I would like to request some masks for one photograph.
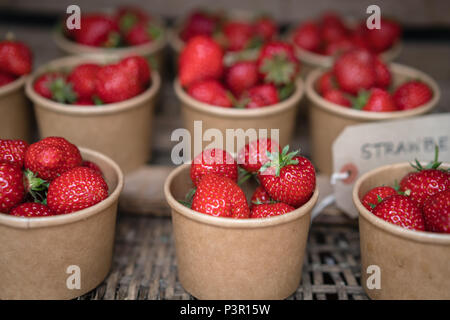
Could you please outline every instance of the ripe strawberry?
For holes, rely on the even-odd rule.
[[[405,83],[398,87],[395,91],[393,95],[394,102],[400,110],[404,110],[413,109],[418,107],[428,102],[432,98],[433,94],[432,90],[424,83],[416,80],[412,80]]]
[[[179,74],[181,86],[188,87],[195,82],[204,80],[219,79],[222,75],[224,70],[223,63],[223,50],[213,39],[205,36],[196,36],[187,42],[180,55],[179,62]]]
[[[377,53],[384,51],[388,49],[396,42],[397,42],[401,35],[401,28],[396,22],[384,19],[380,19],[380,29],[366,29],[366,35],[368,43],[372,50]]]
[[[294,43],[299,47],[312,52],[318,52],[321,45],[321,41],[320,30],[317,24],[313,22],[305,22],[298,27],[294,32],[293,39]]]
[[[115,18],[121,32],[125,33],[138,24],[145,23],[151,20],[151,17],[144,11],[140,8],[132,6],[122,6],[117,9],[116,17]]]
[[[79,65],[72,70],[68,77],[68,82],[72,84],[72,88],[76,93],[79,99],[91,99],[96,92],[96,80],[97,74],[101,68],[99,65],[91,63],[87,63]]]
[[[37,217],[52,216],[55,214],[45,205],[40,203],[32,202],[25,202],[27,203],[23,203],[11,210],[10,214],[14,216],[29,217]]]
[[[108,197],[108,187],[101,175],[89,168],[85,167],[76,167],[64,173],[51,182],[48,189],[47,200],[48,207],[56,214],[66,214],[81,210],[92,206],[100,202]]]
[[[223,27],[223,31],[225,38],[226,46],[228,50],[233,51],[239,51],[245,49],[249,44],[254,34],[252,25],[248,23],[239,21],[228,21]]]
[[[14,164],[21,168],[23,167],[24,163],[25,153],[29,146],[28,143],[22,140],[10,140],[0,139],[0,162],[9,162]]]
[[[207,149],[203,151],[198,155],[194,159],[191,165],[190,175],[193,182],[196,187],[204,175],[208,173],[213,173],[222,176],[224,176],[236,182],[237,181],[238,173],[237,164],[232,155],[225,151],[217,148]]]
[[[251,198],[250,208],[263,204],[266,204],[275,203],[277,202],[270,198],[270,196],[267,192],[262,186],[258,186],[253,194]]]
[[[331,71],[328,71],[323,74],[319,79],[317,84],[318,90],[318,92],[322,95],[329,90],[334,89],[338,88],[337,87],[334,75]]]
[[[198,212],[219,217],[243,218],[247,218],[251,215],[244,192],[239,187],[235,182],[226,177],[225,177],[211,173],[204,175],[197,187],[192,204],[192,209]]]
[[[373,88],[369,91],[361,91],[357,98],[355,103],[354,108],[365,111],[374,112],[390,112],[398,110],[390,94],[386,91],[382,89],[378,88]]]
[[[0,212],[4,213],[8,213],[11,209],[19,204],[23,199],[25,195],[24,181],[24,177],[21,168],[12,163],[6,162],[0,162]]]
[[[258,36],[265,42],[272,40],[276,35],[278,33],[278,29],[276,23],[271,18],[267,17],[261,17],[254,21],[253,25],[254,33]]]
[[[187,41],[194,37],[199,35],[208,36],[212,36],[217,26],[217,19],[213,16],[201,11],[196,11],[191,14],[188,19],[186,24],[181,32],[180,36],[183,41]]]
[[[237,157],[239,166],[249,172],[253,172],[255,173],[259,171],[262,165],[264,165],[269,159],[266,152],[272,153],[277,152],[277,153],[281,152],[281,149],[277,142],[269,138],[261,138],[263,139],[254,140],[245,145],[239,152]]]
[[[72,168],[79,166],[82,162],[81,154],[77,147],[69,142],[65,139],[60,137],[48,137],[40,141],[29,146],[25,154],[25,168],[36,174],[39,177],[45,180],[50,181],[56,178]]]
[[[380,88],[385,89],[390,85],[391,81],[391,74],[387,66],[380,59],[376,58],[375,61],[375,70],[376,76],[375,85]]]
[[[354,49],[343,54],[337,58],[334,64],[334,71],[339,87],[346,92],[353,94],[357,94],[360,89],[369,89],[375,85],[376,75],[374,64],[375,56],[368,51],[363,49]]]
[[[236,96],[240,96],[244,91],[250,88],[255,86],[258,82],[259,78],[258,68],[255,62],[249,61],[242,61],[234,64],[227,70],[225,77],[225,82],[227,86]]]
[[[321,39],[327,43],[335,42],[345,38],[347,36],[348,32],[347,28],[341,19],[336,13],[332,12],[326,12],[321,18],[321,24],[320,33]]]
[[[93,162],[89,161],[83,160],[81,166],[89,168],[103,176],[103,173],[98,165]]]
[[[120,41],[118,32],[119,28],[116,21],[112,18],[105,15],[97,14],[90,14],[88,15],[82,15],[80,23],[81,27],[80,29],[74,29],[72,32],[74,38],[76,42],[87,46],[106,47],[116,47]]]
[[[341,106],[347,107],[351,107],[351,101],[347,98],[342,90],[336,89],[330,89],[323,94],[324,99]]]
[[[372,212],[376,205],[385,199],[393,195],[394,195],[398,194],[396,190],[394,188],[387,186],[379,186],[381,187],[377,187],[373,188],[367,192],[361,200],[361,202],[366,209]]]
[[[188,87],[188,94],[197,100],[211,105],[229,108],[233,106],[232,99],[231,101],[230,96],[224,86],[219,82],[215,80],[203,80],[205,81],[200,81],[193,84]]]
[[[139,73],[139,80],[144,87],[148,86],[149,83],[151,78],[151,71],[150,66],[148,62],[144,57],[140,56],[130,56],[120,61],[120,64],[126,67],[127,68],[132,68],[133,70],[138,67]]]
[[[418,230],[424,231],[425,229],[424,221],[421,209],[407,196],[403,195],[394,195],[387,198],[377,205],[373,210],[373,214],[382,219],[393,224],[398,225],[407,229]]]
[[[94,106],[96,104],[93,99],[89,98],[84,98],[82,99],[78,99],[73,103],[74,105],[83,106]]]
[[[278,103],[280,100],[279,93],[276,87],[272,84],[261,84],[263,85],[258,85],[248,90],[247,95],[245,95],[244,100],[246,103],[245,107],[249,109],[263,107],[272,105]]]
[[[326,44],[323,53],[326,55],[332,56],[336,56],[352,49],[356,48],[355,44],[352,42],[350,38],[341,38],[341,39],[330,42]]]
[[[37,78],[33,85],[34,90],[40,95],[46,98],[51,99],[53,98],[52,85],[55,81],[60,79],[65,82],[66,78],[64,74],[57,72],[49,72],[43,74]]]
[[[272,199],[288,204],[296,208],[307,202],[311,197],[315,189],[316,181],[315,169],[309,160],[300,156],[296,156],[297,152],[288,153],[289,146],[286,146],[280,154],[276,152],[269,155],[270,161],[263,165],[258,173],[258,177],[261,183]]]
[[[162,32],[160,28],[154,24],[146,22],[144,23],[139,23],[130,28],[128,32],[125,35],[125,39],[126,43],[133,46],[142,44],[149,43],[156,39],[160,36]]]
[[[0,71],[0,87],[12,82],[16,80],[16,79],[17,78],[12,75],[11,74]]]
[[[264,218],[281,215],[292,211],[296,209],[293,207],[281,202],[277,203],[265,204],[258,205],[253,207],[251,211],[251,218]]]
[[[446,233],[450,233],[450,189],[437,193],[430,197],[425,203],[423,208],[423,212],[425,221],[426,228],[428,231]]]
[[[17,76],[21,76],[27,74],[31,72],[32,64],[32,54],[29,48],[24,44],[18,41],[6,40],[0,42],[0,71],[13,75]]]

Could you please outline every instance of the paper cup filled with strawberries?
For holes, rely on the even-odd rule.
[[[72,299],[93,289],[103,281],[110,269],[112,258],[118,198],[123,187],[123,175],[118,165],[109,158],[95,151],[78,147],[61,137],[49,137],[30,145],[22,140],[0,140],[0,221],[0,249],[2,256],[0,263],[0,299]]]
[[[179,278],[184,288],[194,296],[201,299],[283,299],[295,292],[300,282],[304,255],[310,223],[310,213],[318,198],[315,170],[310,161],[294,152],[289,152],[287,146],[281,150],[278,144],[270,139],[265,138],[252,141],[240,150],[236,159],[229,153],[220,149],[206,149],[194,159],[191,164],[185,164],[175,169],[166,180],[164,190],[166,199],[171,208]]]
[[[86,55],[59,59],[43,66],[27,80],[26,93],[33,103],[41,136],[62,136],[77,144],[103,153],[117,161],[124,173],[136,169],[146,163],[151,155],[151,144],[152,122],[156,97],[160,87],[159,73],[151,69],[146,59],[140,56],[132,56],[124,58],[111,57],[107,58],[102,55]]]
[[[306,81],[306,94],[308,99],[312,158],[318,170],[323,173],[330,175],[332,171],[332,146],[334,141],[347,126],[369,122],[399,119],[422,115],[432,110],[437,104],[440,98],[440,91],[436,82],[428,75],[416,69],[402,65],[392,63],[387,65],[375,55],[364,49],[355,49],[346,52],[337,58],[332,69],[316,69],[309,74]]]
[[[450,280],[448,276],[450,255],[450,163],[438,163],[436,151],[436,159],[428,164],[416,161],[412,163],[402,163],[380,167],[361,176],[355,184],[353,191],[353,201],[359,212],[359,220],[362,268],[362,284],[367,294],[373,299],[450,299]],[[378,286],[374,287],[367,271],[369,266],[377,266],[379,270]]]

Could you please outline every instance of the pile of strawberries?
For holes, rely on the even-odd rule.
[[[111,14],[96,13],[82,14],[80,21],[81,29],[64,29],[65,36],[74,41],[80,44],[90,46],[111,48],[129,46],[134,46],[149,43],[153,41],[162,35],[162,29],[146,12],[139,8],[135,7],[122,7],[117,9],[115,13]]]
[[[424,168],[417,160],[413,167],[417,170],[409,173],[402,178],[399,185],[393,187],[387,186],[381,186],[371,189],[361,200],[362,204],[375,215],[384,220],[408,229],[444,233],[450,233],[450,171],[438,168],[441,163],[437,161],[437,151],[436,154],[436,159]]]
[[[184,204],[201,213],[219,217],[227,217],[240,219],[251,218],[262,218],[280,215],[292,211],[306,203],[311,197],[314,191],[316,183],[315,169],[309,160],[296,154],[298,152],[288,152],[289,147],[287,146],[281,150],[278,144],[270,139],[259,139],[248,143],[239,153],[236,160],[232,155],[222,149],[206,149],[196,157],[191,165],[190,177],[196,189],[188,193]],[[250,177],[255,177],[259,184],[252,196],[250,206],[247,202],[246,197],[240,185]],[[238,170],[245,172],[238,181]]]
[[[61,137],[49,137],[30,145],[21,140],[0,140],[0,212],[17,216],[32,217],[37,217],[67,214],[93,206],[108,197],[108,187],[98,166],[92,162],[84,161],[77,147]]]
[[[278,28],[274,20],[267,16],[260,16],[256,17],[250,21],[237,20],[230,17],[226,17],[220,13],[213,13],[200,10],[195,10],[190,14],[180,32],[180,38],[186,42],[199,35],[212,37],[227,51],[233,51],[233,52],[260,47],[264,43],[272,40],[278,35]]]
[[[314,53],[329,56],[335,55],[341,52],[356,48],[361,48],[366,49],[376,54],[382,53],[390,48],[400,39],[402,31],[400,25],[393,21],[382,18],[380,21],[380,29],[368,29],[366,25],[366,20],[362,21],[353,28],[349,28],[337,14],[332,12],[324,13],[318,21],[308,21],[301,24],[294,30],[293,37],[293,41],[296,46]]]
[[[133,56],[122,59],[118,62],[113,64],[101,65],[93,63],[85,63],[77,66],[68,74],[60,72],[47,72],[39,76],[34,83],[34,90],[43,97],[62,103],[84,106],[89,106],[105,104],[123,101],[139,95],[148,88],[151,78],[151,71],[148,62],[145,58],[138,56]]]
[[[190,39],[181,53],[179,59],[179,79],[182,87],[186,89],[188,94],[197,100],[215,106],[230,108],[258,108],[273,105],[289,97],[295,89],[295,80],[300,68],[299,62],[295,56],[293,47],[286,42],[276,41],[269,42],[262,47],[256,61],[249,60],[237,61],[229,66],[224,66],[224,51],[218,43],[210,37],[200,35]]]
[[[323,98],[340,106],[359,110],[375,112],[387,112],[407,110],[419,107],[431,100],[433,96],[431,88],[426,84],[418,80],[410,80],[405,82],[396,88],[392,88],[392,75],[387,65],[380,60],[376,55],[365,49],[353,49],[344,53],[337,58],[332,69],[324,73],[318,80],[316,88],[319,93]]]
[[[13,40],[5,40],[0,42],[0,87],[5,85],[14,81],[18,78],[22,76],[30,73],[32,68],[32,52],[26,45],[21,42]]]

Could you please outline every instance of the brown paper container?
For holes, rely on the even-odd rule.
[[[146,91],[135,97],[125,101],[93,107],[66,105],[42,97],[33,90],[33,83],[37,77],[45,71],[70,69],[79,64],[91,61],[103,63],[112,61],[100,55],[89,55],[68,57],[56,60],[42,67],[26,81],[26,94],[33,102],[41,137],[56,136],[64,137],[76,145],[96,150],[109,156],[116,161],[124,172],[129,172],[146,163],[150,158],[153,111],[155,104],[155,98],[160,88],[160,77],[156,71],[152,71],[152,84]]]
[[[393,120],[421,115],[431,111],[437,104],[440,98],[440,91],[436,82],[430,77],[417,69],[393,63],[389,66],[392,74],[394,88],[407,80],[417,79],[427,84],[433,90],[433,97],[429,102],[420,107],[411,110],[392,112],[368,112],[342,107],[323,99],[318,93],[315,88],[316,82],[325,71],[322,69],[316,69],[309,74],[306,80],[306,94],[308,98],[312,159],[315,166],[322,174],[332,175],[332,146],[334,141],[347,126],[377,121]]]
[[[279,103],[274,105],[256,109],[249,109],[227,108],[219,107],[200,102],[187,94],[181,86],[177,78],[174,83],[176,94],[181,103],[181,109],[184,122],[184,126],[191,134],[192,142],[194,137],[194,121],[201,120],[202,122],[203,133],[208,129],[218,129],[225,138],[227,129],[242,129],[245,131],[249,129],[267,129],[268,136],[270,136],[270,129],[279,129],[279,144],[282,146],[289,144],[293,135],[298,107],[303,96],[304,90],[303,81],[299,78],[296,82],[296,90],[289,98]],[[203,148],[210,142],[203,142]],[[237,152],[237,150],[227,150],[230,152]],[[227,147],[224,144],[223,148]]]
[[[180,204],[176,199],[184,199],[186,193],[192,185],[190,178],[190,164],[185,164],[174,170],[166,180],[164,190],[166,199],[172,210],[172,219],[175,242],[179,279],[184,288],[194,296],[200,299],[283,299],[292,294],[298,287],[301,277],[303,260],[310,222],[310,213],[317,200],[319,192],[317,187],[312,197],[304,206],[282,216],[262,219],[243,219],[219,218],[196,212]]]
[[[83,159],[95,162],[101,169],[108,185],[110,194],[108,198],[94,206],[71,214],[37,218],[22,218],[0,213],[0,299],[70,299],[83,295],[96,287],[104,280],[110,269],[112,258],[116,218],[118,198],[123,187],[123,175],[117,164],[107,157],[97,152],[80,148]],[[71,275],[66,269],[71,265],[79,266],[81,273],[81,289],[68,289],[66,282]]]
[[[362,268],[362,285],[371,299],[450,299],[450,278],[448,274],[450,270],[450,234],[442,234],[409,230],[382,220],[371,213],[361,204],[360,198],[373,187],[384,185],[393,185],[407,173],[413,170],[409,163],[399,163],[378,168],[365,174],[358,179],[353,189],[353,201],[359,212],[359,221]],[[366,271],[369,265],[378,265],[381,273],[381,289],[367,289],[367,281],[368,275]],[[441,167],[448,168],[450,164],[445,164]]]
[[[0,87],[0,139],[20,139],[31,142],[31,137],[33,125],[32,109],[29,102],[25,96],[24,87],[27,77],[23,76],[4,86]]]

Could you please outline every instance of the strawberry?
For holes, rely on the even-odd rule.
[[[254,33],[258,36],[265,42],[272,40],[276,35],[278,33],[278,29],[276,23],[271,18],[263,16],[255,20],[253,24]]]
[[[258,205],[265,204],[275,203],[277,202],[272,199],[271,199],[269,195],[265,189],[261,186],[258,186],[254,192],[251,198],[251,202],[250,204],[251,208]]]
[[[416,80],[412,80],[405,83],[398,87],[393,94],[393,98],[395,103],[400,110],[407,110],[416,108],[426,103],[432,99],[433,93],[427,84]]]
[[[348,32],[347,28],[339,17],[339,16],[333,13],[328,13],[322,16],[320,32],[321,39],[327,43],[335,42],[343,39],[347,36]]]
[[[213,173],[222,176],[224,176],[236,182],[237,181],[238,173],[237,164],[232,155],[221,149],[215,148],[213,149],[207,149],[202,152],[194,158],[194,160],[191,165],[190,175],[193,182],[196,187],[199,184],[201,177],[208,173]]]
[[[251,61],[241,61],[232,65],[227,71],[225,77],[225,82],[227,86],[236,96],[240,96],[244,91],[250,88],[255,86],[258,82],[259,78],[258,68],[256,63]]]
[[[80,106],[94,106],[96,104],[93,99],[89,98],[79,98],[72,104]]]
[[[27,217],[37,217],[52,216],[55,214],[45,205],[40,203],[32,202],[25,202],[27,203],[23,203],[11,210],[10,214],[14,216]]]
[[[261,138],[263,139],[254,140],[245,145],[239,152],[237,157],[239,166],[249,172],[253,172],[255,173],[259,171],[262,165],[264,165],[269,159],[266,152],[272,153],[281,151],[281,149],[277,142],[269,138]]]
[[[322,95],[327,91],[332,89],[336,89],[337,87],[334,75],[331,71],[328,71],[323,74],[318,80],[317,86],[318,90],[318,92]]]
[[[0,42],[0,71],[16,76],[21,76],[27,74],[31,72],[32,64],[32,54],[29,48],[24,44],[18,41],[9,40],[5,40]]]
[[[115,18],[121,32],[125,33],[138,24],[150,22],[151,18],[147,13],[140,8],[132,6],[122,6],[117,9],[116,17]]]
[[[87,167],[98,173],[103,176],[103,173],[98,165],[93,162],[89,161],[83,160],[81,166],[83,167]]]
[[[195,193],[192,203],[192,209],[198,212],[219,217],[242,218],[247,218],[251,215],[244,192],[239,187],[234,181],[226,177],[214,174],[215,173],[208,173],[202,177]]]
[[[162,31],[159,27],[151,23],[139,23],[130,28],[130,29],[125,35],[125,39],[126,43],[133,46],[137,45],[141,45],[147,43],[149,43],[156,39],[161,35]]]
[[[191,14],[188,18],[186,24],[181,32],[180,36],[183,41],[187,41],[194,37],[199,35],[208,36],[212,36],[217,26],[217,19],[211,15],[201,11],[196,11]]]
[[[56,178],[72,168],[79,166],[82,162],[81,154],[77,147],[69,142],[65,139],[60,137],[48,137],[40,141],[29,146],[25,154],[25,168],[36,174],[39,177],[45,180],[50,181]]]
[[[223,27],[223,31],[225,38],[226,46],[228,50],[233,51],[239,51],[245,49],[249,44],[253,36],[253,26],[246,22],[236,21],[228,21]]]
[[[263,165],[258,173],[258,177],[261,183],[272,199],[288,204],[296,208],[307,202],[311,197],[315,189],[316,181],[315,169],[309,160],[300,156],[296,156],[297,152],[288,153],[289,146],[285,146],[280,154],[279,152],[271,153],[269,156],[270,161]]]
[[[280,101],[279,93],[276,87],[272,84],[261,84],[263,85],[258,85],[248,90],[247,95],[245,95],[244,102],[246,102],[245,107],[248,109],[258,108],[273,105]]]
[[[106,47],[117,47],[120,41],[118,32],[119,30],[116,20],[105,15],[97,14],[90,14],[88,15],[82,15],[80,23],[81,27],[80,29],[74,29],[72,32],[74,38],[76,42],[87,46]]]
[[[16,80],[16,79],[17,78],[12,75],[11,74],[0,71],[0,87],[12,82]]]
[[[188,94],[197,100],[211,105],[216,106],[230,108],[233,106],[232,99],[231,101],[230,96],[224,86],[219,82],[215,80],[203,80],[195,83],[188,87]]]
[[[354,49],[343,54],[337,58],[334,64],[334,72],[338,84],[341,89],[351,94],[357,94],[360,89],[369,89],[375,85],[376,75],[374,64],[375,56],[368,51],[363,49]]]
[[[330,89],[323,94],[323,98],[326,100],[344,107],[351,107],[351,101],[347,98],[342,90],[336,89]]]
[[[140,56],[130,56],[120,61],[120,64],[126,67],[132,68],[133,70],[138,67],[139,73],[139,80],[142,85],[142,86],[146,87],[149,83],[151,78],[151,71],[150,66],[148,62],[144,57]]]
[[[22,140],[10,140],[0,139],[0,162],[9,162],[14,164],[21,168],[23,167],[24,163],[25,153],[29,146],[28,143]]]
[[[89,168],[85,167],[76,167],[62,174],[51,182],[48,189],[47,200],[48,207],[56,214],[66,214],[81,210],[92,206],[100,202],[108,197],[108,187],[105,181],[100,174]]]
[[[66,78],[64,74],[57,72],[47,72],[38,77],[35,81],[33,85],[34,90],[40,95],[48,99],[53,99],[52,85],[55,81],[59,80],[66,81]]]
[[[407,229],[424,231],[425,229],[424,221],[421,209],[407,196],[403,195],[393,195],[380,202],[373,210],[373,214],[382,219],[393,224],[403,227]]]
[[[99,65],[91,63],[87,63],[79,65],[72,70],[68,77],[68,82],[72,84],[72,88],[76,93],[78,98],[83,100],[87,99],[91,99],[96,92],[96,80],[97,74],[101,68]]]
[[[224,70],[223,63],[223,56],[224,54],[222,48],[211,38],[204,36],[196,36],[187,42],[179,57],[179,74],[181,86],[188,87],[195,82],[204,80],[217,79],[221,78]]]
[[[450,189],[444,191],[436,193],[427,200],[424,205],[423,210],[426,228],[428,231],[446,233],[450,233]]]
[[[11,209],[19,204],[23,200],[25,195],[24,178],[21,168],[12,163],[6,162],[0,162],[0,212],[4,213],[8,213]]]
[[[253,207],[251,211],[251,218],[264,218],[281,215],[292,211],[296,209],[295,208],[291,206],[284,203],[279,202],[279,203],[264,204],[258,205]]]
[[[325,46],[323,54],[331,56],[336,56],[340,54],[355,48],[356,47],[354,43],[348,38],[342,38],[332,42],[328,42]]]
[[[380,59],[376,58],[375,61],[375,70],[376,76],[375,85],[380,88],[385,89],[390,85],[391,81],[391,74],[387,66]]]
[[[380,19],[380,29],[367,29],[366,34],[367,40],[372,50],[377,53],[384,51],[388,49],[396,42],[397,42],[401,35],[401,29],[399,25],[395,22],[390,20],[384,19]]]
[[[369,91],[361,91],[357,98],[355,103],[354,108],[365,111],[374,112],[390,112],[398,110],[390,94],[386,91],[382,89],[378,88],[373,88]]]
[[[321,43],[320,28],[316,23],[308,21],[302,24],[294,31],[293,40],[295,44],[299,47],[309,51],[316,52],[319,50]]]
[[[366,209],[372,212],[376,205],[385,199],[393,195],[394,195],[398,194],[396,190],[394,188],[387,186],[379,186],[381,187],[377,187],[373,188],[367,192],[361,200],[361,202]]]

